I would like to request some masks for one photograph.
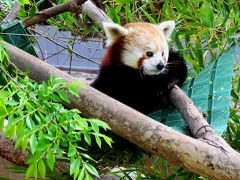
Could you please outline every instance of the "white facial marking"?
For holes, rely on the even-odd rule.
[[[160,74],[161,70],[160,71],[157,67],[159,63],[160,65],[160,63],[164,65],[167,63],[163,60],[162,54],[161,54],[158,52],[154,54],[153,57],[150,58],[143,61],[143,68],[145,73],[149,75],[156,75]]]
[[[122,54],[123,63],[126,65],[127,65],[136,69],[138,68],[138,59],[142,57],[142,52],[143,54],[142,50],[135,46],[136,47],[134,47],[129,44],[125,44],[127,45],[123,48],[125,49]]]

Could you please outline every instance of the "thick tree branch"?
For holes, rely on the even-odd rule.
[[[85,2],[82,6],[82,11],[85,13],[92,19],[96,22],[97,22],[100,27],[102,27],[102,22],[109,21],[111,21],[111,19],[99,8],[94,5],[91,1],[92,0],[89,0]]]
[[[85,0],[72,0],[72,1],[62,4],[46,9],[42,11],[41,11],[32,18],[30,17],[26,19],[23,21],[23,25],[26,27],[28,27],[35,24],[46,21],[48,19],[52,17],[67,11],[73,12],[73,13],[78,11],[80,5],[87,1]]]
[[[170,97],[171,101],[181,113],[188,124],[193,135],[196,139],[186,136],[165,126],[113,99],[90,87],[84,89],[78,89],[81,95],[79,99],[69,94],[71,102],[68,106],[80,109],[83,114],[89,117],[95,117],[106,121],[111,127],[113,132],[136,144],[147,151],[164,157],[169,161],[175,164],[197,173],[216,179],[238,179],[240,174],[240,154],[235,151],[220,137],[216,134],[214,130],[210,127],[200,111],[196,108],[191,100],[186,96],[182,90],[176,87],[171,91]],[[38,81],[48,80],[51,74],[61,78],[68,82],[76,81],[76,79],[58,70],[30,55],[6,43],[1,42],[5,44],[10,56],[11,61],[21,70],[30,69],[30,77]],[[109,21],[109,18],[101,13],[100,17],[92,15],[96,12],[96,7],[88,0],[83,7],[83,11],[87,12],[89,16],[101,24],[102,21]]]
[[[224,144],[217,146],[210,145],[204,141],[195,139],[182,134],[162,124],[157,122],[125,105],[105,95],[89,86],[88,86],[84,89],[79,89],[80,95],[79,99],[69,94],[71,102],[68,106],[80,109],[83,114],[89,117],[99,118],[107,122],[111,127],[113,132],[134,143],[147,151],[165,158],[169,161],[188,170],[216,179],[237,179],[240,174],[240,154],[235,151]],[[30,71],[29,77],[38,81],[48,80],[51,74],[62,79],[67,82],[77,81],[77,79],[55,68],[15,47],[4,42],[0,42],[5,45],[10,57],[10,59],[14,65],[23,71],[29,67]],[[171,93],[172,101],[175,97],[178,97],[178,102],[187,101],[183,98],[187,98],[191,102],[190,98],[181,96],[182,90],[178,88],[174,88]],[[180,111],[186,113],[184,117],[190,116],[191,111]],[[192,109],[193,104],[189,103],[186,103],[188,108]]]
[[[8,138],[4,138],[2,134],[0,134],[0,156],[18,165],[22,166],[26,166],[26,160],[29,154],[27,151],[21,151],[21,149],[15,149],[14,146],[14,140],[9,140]]]

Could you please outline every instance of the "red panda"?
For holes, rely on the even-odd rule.
[[[165,107],[168,103],[168,98],[170,90],[174,87],[175,84],[181,86],[187,77],[187,68],[184,59],[174,52],[169,52],[168,41],[175,27],[175,21],[166,21],[156,25],[149,23],[129,23],[124,26],[121,26],[117,24],[106,22],[103,25],[107,38],[107,48],[103,57],[98,77],[91,85],[93,87],[104,93],[141,112],[146,114],[159,108]]]

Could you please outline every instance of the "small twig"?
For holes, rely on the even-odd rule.
[[[73,55],[72,57],[73,54],[71,52],[70,57],[70,64],[68,74],[70,74],[72,66]],[[74,44],[76,37],[75,35],[74,37],[74,41],[72,43],[71,49],[75,48],[74,47]]]
[[[80,54],[72,49],[68,46],[69,47],[66,47],[63,45],[51,39],[49,36],[45,35],[42,34],[37,31],[33,30],[32,31],[34,32],[41,35],[52,42],[65,49],[69,50],[77,56],[87,60],[96,64],[100,65],[101,64],[85,56]]]

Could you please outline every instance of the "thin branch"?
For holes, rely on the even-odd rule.
[[[40,33],[39,32],[32,29],[33,32],[38,34],[49,40],[59,46],[67,50],[69,50],[77,56],[87,60],[91,62],[99,65],[100,63],[93,60],[85,56],[80,54],[72,49],[72,48],[68,46],[69,47],[66,47],[63,45],[51,39],[48,35],[44,35]]]
[[[26,19],[23,21],[23,25],[26,27],[28,27],[35,24],[42,22],[44,22],[48,19],[59,14],[63,13],[68,11],[74,13],[78,11],[79,7],[79,5],[83,4],[86,0],[72,0],[72,1],[58,5],[55,6],[44,10],[37,13],[34,17],[30,17]]]

